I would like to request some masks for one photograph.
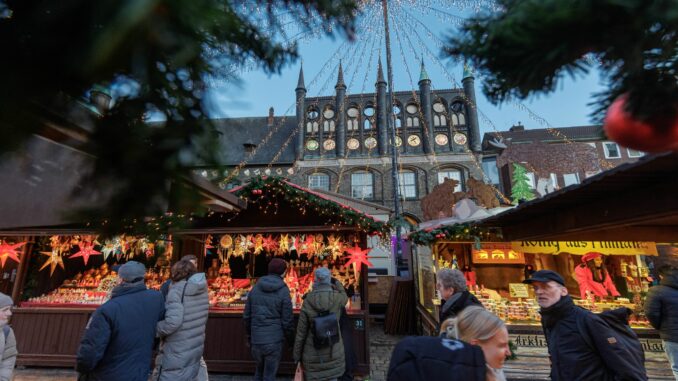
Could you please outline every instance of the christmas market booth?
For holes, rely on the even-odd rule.
[[[253,178],[247,185],[233,190],[233,194],[249,206],[246,210],[227,212],[212,212],[203,217],[194,218],[189,227],[171,231],[171,236],[155,241],[129,236],[100,239],[93,235],[65,234],[31,238],[31,260],[26,267],[38,277],[29,277],[23,288],[23,301],[15,313],[13,322],[20,346],[19,364],[41,366],[72,366],[79,339],[89,316],[97,306],[106,300],[116,274],[110,270],[112,265],[130,259],[141,261],[148,266],[147,285],[156,289],[168,277],[170,265],[184,255],[197,255],[199,269],[207,273],[210,292],[210,312],[207,325],[204,357],[211,372],[254,372],[254,365],[245,338],[242,317],[248,292],[260,276],[266,275],[268,261],[275,256],[286,260],[289,269],[286,278],[296,315],[303,302],[302,297],[312,286],[314,268],[327,266],[336,278],[344,284],[350,296],[347,308],[351,339],[357,362],[356,373],[369,374],[369,352],[366,303],[368,254],[367,239],[370,234],[388,238],[389,226],[351,208],[278,178]],[[279,370],[284,373],[294,373],[291,350],[285,351]],[[21,241],[15,237],[5,237],[3,242],[15,248],[18,258]]]

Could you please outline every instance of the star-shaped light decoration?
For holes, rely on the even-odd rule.
[[[282,253],[287,253],[289,250],[289,234],[282,234],[280,235],[279,244],[279,252]]]
[[[254,253],[255,255],[261,253],[264,249],[264,239],[262,235],[261,234],[257,234],[253,239],[254,243]]]
[[[309,235],[306,235],[300,251],[298,252],[301,254],[306,254],[309,258],[315,254],[316,253],[315,248],[315,239],[313,235],[311,234],[307,234]]]
[[[264,249],[270,252],[277,250],[278,246],[278,241],[270,235],[269,235],[263,239],[263,245]]]
[[[335,237],[334,235],[330,235],[328,238],[328,243],[326,247],[326,249],[330,251],[334,260],[338,259],[342,254],[344,250],[343,244],[340,237]]]
[[[48,266],[50,266],[50,278],[58,265],[64,270],[64,266],[63,259],[58,250],[55,249],[49,252],[45,251],[39,253],[49,257],[42,266],[39,270],[40,272]]]
[[[22,242],[14,244],[8,244],[4,241],[0,246],[0,259],[1,267],[4,267],[7,259],[11,259],[18,263],[20,262],[19,255],[20,254],[17,250],[28,242]]]
[[[103,255],[104,261],[106,261],[108,257],[114,254],[118,248],[119,244],[119,238],[117,237],[112,240],[106,240],[101,251]]]
[[[356,244],[354,247],[346,249],[346,251],[349,255],[349,259],[344,266],[347,267],[352,264],[356,275],[360,273],[361,267],[363,263],[369,267],[373,267],[373,265],[369,262],[369,258],[367,254],[369,253],[370,249],[362,249]]]
[[[97,255],[101,255],[102,253],[98,251],[94,250],[95,242],[90,242],[84,241],[78,244],[80,251],[74,254],[69,257],[70,258],[82,257],[86,266],[90,256]]]

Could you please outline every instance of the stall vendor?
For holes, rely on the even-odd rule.
[[[576,267],[575,272],[576,279],[579,285],[582,300],[587,298],[587,291],[600,298],[611,296],[616,297],[621,295],[616,288],[611,277],[603,263],[602,254],[597,252],[589,252],[582,257],[582,263]]]

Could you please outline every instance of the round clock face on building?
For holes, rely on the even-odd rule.
[[[396,147],[400,147],[402,144],[402,140],[400,136],[396,136],[395,141],[395,145]]]
[[[353,150],[358,149],[360,144],[358,140],[354,138],[352,138],[347,141],[347,147],[351,150]]]
[[[373,137],[368,137],[365,141],[364,143],[365,145],[368,149],[372,149],[376,147],[377,145],[377,140]]]
[[[323,142],[323,148],[326,150],[332,150],[334,149],[336,145],[335,141],[331,139],[328,139]]]
[[[449,140],[448,139],[447,135],[443,134],[437,134],[435,137],[435,141],[437,145],[443,146],[447,145]]]
[[[318,141],[314,140],[308,140],[306,143],[306,148],[309,150],[314,151],[318,149],[319,148],[319,144]]]
[[[453,138],[455,143],[459,145],[463,145],[466,144],[467,140],[467,136],[461,133],[455,133],[454,138]]]
[[[421,140],[419,136],[417,135],[410,135],[409,137],[408,135],[407,141],[409,145],[415,147],[415,146],[419,146],[421,144]]]

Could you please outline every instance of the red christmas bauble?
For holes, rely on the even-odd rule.
[[[614,141],[625,147],[646,152],[663,152],[673,150],[678,150],[678,118],[673,120],[659,119],[655,121],[646,122],[635,119],[625,109],[627,95],[625,94],[617,98],[608,109],[604,124],[604,129],[608,137]]]

